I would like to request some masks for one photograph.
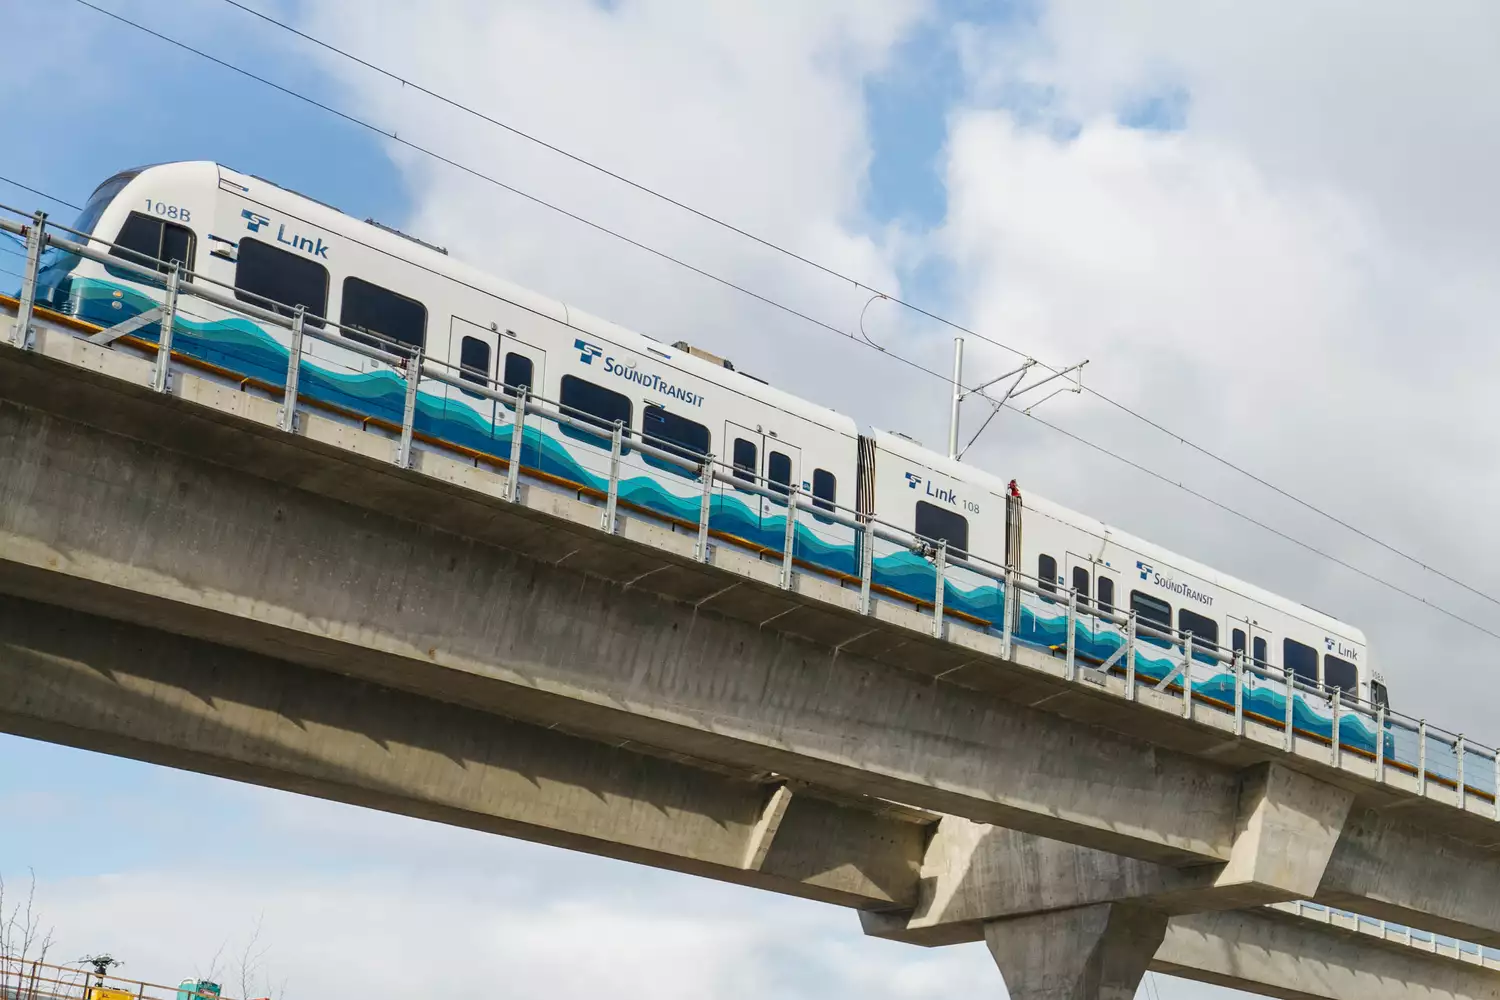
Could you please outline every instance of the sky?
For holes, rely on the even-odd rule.
[[[941,447],[949,388],[908,363],[948,372],[953,330],[869,294],[879,287],[1057,367],[1087,360],[1085,383],[1164,429],[1089,395],[1053,397],[1034,416],[1160,473],[1157,479],[1023,415],[1005,412],[974,445],[968,459],[1043,495],[1362,627],[1397,708],[1492,745],[1500,741],[1490,667],[1500,641],[1435,610],[1440,607],[1500,633],[1495,469],[1481,457],[1500,446],[1490,408],[1500,259],[1500,8],[1484,0],[1306,0],[1292,5],[1200,0],[774,0],[756,6],[724,0],[245,0],[376,64],[858,280],[861,288],[731,234],[280,31],[219,0],[92,0],[352,116],[827,321],[847,336],[807,325],[286,94],[136,31],[72,0],[0,0],[5,35],[39,42],[0,58],[0,174],[78,204],[111,172],[142,163],[209,157],[448,247],[456,257],[664,340],[688,339],[787,390]],[[16,739],[0,738],[0,809],[0,872],[13,884],[31,869],[67,954],[112,949],[127,958],[126,973],[169,980],[241,949],[262,914],[263,980],[295,997],[353,986],[374,997],[503,975],[523,995],[923,997],[1002,987],[982,946],[926,951],[861,938],[853,915],[803,902]],[[1420,561],[1415,563],[1206,457],[1183,437]],[[1015,367],[1017,356],[971,339],[966,356],[971,383]],[[1187,494],[1178,482],[1367,572],[1366,577]],[[73,214],[0,180],[0,203]],[[1167,1000],[1226,992],[1165,979],[1151,985]],[[969,403],[964,426],[978,428],[984,404]]]

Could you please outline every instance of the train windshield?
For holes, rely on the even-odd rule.
[[[93,235],[93,231],[104,211],[125,186],[139,174],[139,170],[129,170],[115,175],[98,187],[89,200],[72,227],[80,233]]]

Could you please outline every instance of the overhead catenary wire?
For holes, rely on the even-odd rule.
[[[680,210],[759,245],[954,330],[1038,364],[1055,375],[1062,372],[1023,351],[907,299],[879,288],[647,185],[505,121],[394,72],[238,0],[220,0],[226,4],[408,88]],[[1080,381],[1079,387],[1094,398],[1169,437],[1210,460],[1441,579],[1500,607],[1500,599],[1442,570],[1234,462],[1114,398]]]
[[[862,339],[830,323],[633,238],[399,135],[175,38],[87,0],[73,0],[77,4],[279,92],[570,219],[578,223],[840,337],[873,349],[915,370],[954,386],[954,380],[949,376]],[[1314,555],[1330,561],[1397,594],[1412,599],[1486,635],[1500,640],[1500,634],[1335,556],[1198,491],[1010,404],[1005,406],[1047,428],[1106,455],[1197,498],[1249,524],[1268,531]],[[866,290],[897,300],[852,279],[846,279]],[[916,306],[907,306],[942,322],[949,322]],[[1473,590],[1499,606],[1500,601]],[[977,393],[994,405],[996,401],[983,393]],[[960,390],[974,391],[958,382]],[[972,334],[966,327],[954,327]],[[973,333],[982,341],[990,339]]]

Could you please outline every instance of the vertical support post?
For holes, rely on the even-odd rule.
[[[1077,622],[1077,589],[1070,586],[1068,604],[1066,646],[1065,673],[1065,678],[1070,681],[1076,679],[1076,639],[1075,635]]]
[[[1011,659],[1013,655],[1014,638],[1019,622],[1019,576],[1013,568],[1006,566],[1004,578],[1004,597],[1002,615],[1002,659]]]
[[[962,335],[954,339],[954,358],[952,382],[952,395],[948,441],[948,458],[953,459],[958,458],[958,445],[960,414],[960,409],[962,398],[962,366],[964,341]]]
[[[873,570],[873,547],[875,540],[873,518],[867,516],[861,529],[860,611],[862,615],[869,615],[872,611],[872,602],[871,597]]]
[[[1183,717],[1191,720],[1193,712],[1192,691],[1192,669],[1193,635],[1189,631],[1184,637],[1184,663],[1182,676],[1183,698]]]
[[[517,390],[515,401],[515,415],[511,435],[509,460],[507,468],[507,480],[506,499],[513,503],[518,501],[518,482],[524,436],[525,422],[529,397],[529,387],[523,386]]]
[[[1418,725],[1418,786],[1417,791],[1419,795],[1425,796],[1427,779],[1427,720],[1421,719]]]
[[[1495,821],[1500,822],[1500,748],[1494,751],[1494,777],[1495,781],[1494,786],[1493,809]]]
[[[161,308],[160,331],[153,377],[153,389],[158,392],[167,392],[170,382],[171,349],[176,310],[181,278],[181,272],[177,263],[173,261],[167,275],[165,295]]]
[[[27,231],[25,264],[15,325],[12,335],[12,343],[23,350],[29,349],[31,342],[30,334],[39,274],[39,263],[45,240],[44,232],[46,213],[37,210]]]
[[[800,487],[794,485],[786,496],[786,509],[783,556],[780,578],[780,589],[790,589],[792,585],[792,575],[796,525]]]
[[[1244,706],[1246,677],[1245,664],[1245,655],[1243,650],[1236,650],[1234,654],[1234,660],[1233,665],[1235,688],[1234,710],[1235,714],[1235,735],[1242,738],[1245,734]]]
[[[620,462],[622,453],[623,433],[623,421],[616,420],[613,425],[611,436],[611,446],[606,506],[601,518],[601,529],[609,533],[614,534],[618,499],[618,491],[620,479]]]
[[[1126,644],[1125,697],[1127,701],[1136,701],[1136,657],[1137,635],[1137,615],[1136,611],[1130,611],[1127,625]]]
[[[1332,767],[1336,770],[1341,769],[1341,731],[1340,722],[1342,689],[1335,688],[1332,697],[1331,758]]]
[[[297,398],[304,327],[305,309],[300,304],[295,307],[290,337],[288,363],[282,406],[279,413],[279,428],[285,432],[293,432],[296,424]]]
[[[947,540],[943,539],[939,543],[935,557],[935,588],[932,633],[936,638],[942,638],[944,634],[944,611],[946,584]]]
[[[708,540],[710,527],[712,496],[715,472],[715,457],[710,453],[705,458],[701,467],[702,487],[698,525],[698,536],[695,548],[695,557],[698,562],[707,563],[709,559],[709,547]]]
[[[1465,772],[1466,744],[1465,737],[1461,733],[1455,740],[1456,770],[1457,805],[1460,810],[1466,809],[1467,789]]]
[[[422,369],[422,351],[418,347],[408,358],[406,373],[407,382],[400,439],[396,453],[395,464],[404,469],[410,466],[413,433],[418,391]]]
[[[1386,735],[1386,716],[1387,708],[1383,705],[1377,706],[1376,719],[1376,778],[1377,784],[1383,784],[1385,780],[1385,771],[1386,755],[1385,751]]]
[[[1284,672],[1285,701],[1284,750],[1289,753],[1294,750],[1294,710],[1295,688],[1294,674],[1290,668],[1286,668]]]

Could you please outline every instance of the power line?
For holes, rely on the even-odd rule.
[[[373,124],[148,27],[86,0],[74,2],[169,44],[317,108],[548,209],[595,230],[843,338],[871,348],[888,357],[953,386],[953,378],[859,338],[809,314],[641,242],[513,186]],[[1500,639],[1499,634],[1357,567],[1314,546],[1242,512],[1014,406],[1005,406],[1064,436],[1070,438],[1209,503],[1219,509],[1351,571],[1405,597],[1411,598],[1487,635]],[[981,392],[982,396],[995,406],[997,401]],[[960,389],[969,388],[957,382]]]
[[[476,118],[709,223],[886,300],[940,324],[1028,360],[1036,361],[1029,354],[894,294],[885,291],[662,192],[455,99],[451,98],[236,0],[220,0],[226,4],[437,101]],[[1234,472],[1436,576],[1499,607],[1499,599],[1443,571],[1230,460],[1098,390],[1080,383],[1083,391]],[[1057,375],[1057,369],[1037,360],[1037,365]]]
[[[52,195],[6,176],[0,175],[0,181],[35,195],[77,211],[82,211],[81,207],[77,205]]]

